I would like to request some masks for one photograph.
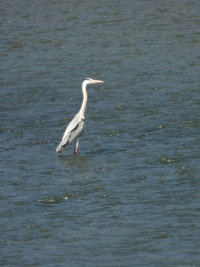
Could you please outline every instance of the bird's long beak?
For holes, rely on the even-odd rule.
[[[97,80],[92,80],[92,83],[103,83],[105,81]]]

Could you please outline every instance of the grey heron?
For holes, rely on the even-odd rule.
[[[83,81],[82,86],[83,99],[81,107],[79,111],[75,116],[71,122],[70,122],[65,131],[61,141],[56,150],[56,152],[61,153],[63,149],[67,144],[72,142],[75,141],[74,152],[75,155],[79,154],[78,153],[78,143],[81,136],[83,134],[85,121],[85,111],[88,97],[87,94],[86,88],[88,84],[102,83],[104,81],[98,80],[94,80],[90,78],[87,78]]]

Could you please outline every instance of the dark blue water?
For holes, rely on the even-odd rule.
[[[163,266],[200,266],[199,246],[200,216],[199,202],[200,196],[200,148],[199,141],[200,119],[199,75],[200,63],[200,24],[199,11],[200,5],[198,1],[181,1],[161,3],[160,1],[76,1],[60,2],[55,0],[38,2],[26,1],[2,1],[0,12],[1,55],[0,68],[1,108],[1,180],[0,194],[1,206],[1,266],[110,266]],[[85,131],[79,143],[79,156],[73,156],[73,144],[66,147],[62,154],[58,155],[55,151],[67,125],[79,109],[82,101],[81,84],[86,77],[103,80],[104,84],[88,86],[88,100]]]

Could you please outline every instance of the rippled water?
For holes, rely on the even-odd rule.
[[[1,266],[176,266],[200,266],[199,246],[200,216],[199,202],[200,198],[200,169],[199,165],[200,153],[199,137],[200,121],[199,117],[200,105],[199,89],[200,49],[200,24],[199,11],[200,5],[198,1],[122,1],[45,1],[40,2],[34,1],[2,1],[0,10],[1,58],[0,68],[1,106],[1,241]],[[105,80],[103,85],[92,85],[88,88],[89,98],[86,116],[86,128],[79,145],[79,156],[73,156],[73,145],[68,146],[61,155],[56,154],[55,150],[67,125],[79,109],[82,100],[81,83],[87,77]]]

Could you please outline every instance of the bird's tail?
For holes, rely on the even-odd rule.
[[[63,148],[62,144],[60,143],[56,149],[57,154],[58,153],[61,153]]]

